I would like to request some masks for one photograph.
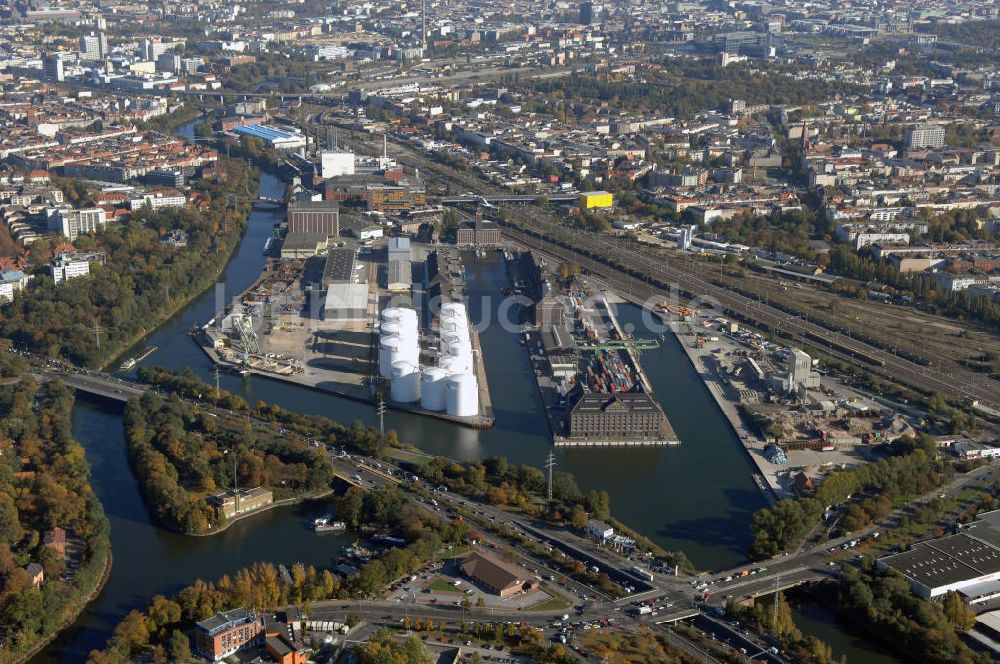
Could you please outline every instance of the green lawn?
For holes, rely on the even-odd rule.
[[[533,611],[555,611],[568,608],[570,604],[565,598],[555,595],[536,605],[529,607],[528,610]]]
[[[465,590],[460,586],[456,587],[442,577],[436,577],[426,588],[432,592],[442,592],[462,594]]]

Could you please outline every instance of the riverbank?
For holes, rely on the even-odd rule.
[[[686,342],[694,337],[693,333],[682,333],[685,328],[690,328],[689,323],[677,321],[665,321],[679,343],[695,370],[701,378],[706,390],[711,396],[733,431],[740,440],[747,456],[759,472],[754,477],[754,481],[768,502],[772,504],[781,498],[788,497],[788,493],[778,482],[774,471],[759,454],[754,452],[755,447],[762,447],[766,444],[756,439],[744,426],[738,408],[724,395],[724,389],[713,376],[705,364],[705,359],[712,356],[712,348],[707,344],[698,349]]]
[[[161,312],[149,329],[144,328],[141,332],[134,334],[120,351],[112,355],[97,368],[101,371],[107,371],[109,367],[113,367],[128,355],[162,325],[213,288],[239,250],[243,236],[249,223],[249,212],[244,220],[239,234],[224,260],[220,262],[204,287],[175,303],[166,310]]]
[[[12,660],[11,664],[21,664],[30,661],[55,640],[66,630],[74,625],[87,608],[100,594],[104,589],[110,578],[113,564],[113,555],[109,540],[107,548],[107,553],[101,575],[97,583],[82,597],[78,607],[74,609],[70,615],[66,616],[55,630],[36,643],[27,651],[18,655],[16,659]]]
[[[180,534],[197,537],[209,537],[220,534],[229,529],[232,525],[250,517],[257,516],[276,508],[297,505],[304,502],[323,499],[333,494],[336,491],[332,488],[320,493],[289,498],[279,501],[275,501],[270,504],[252,511],[244,513],[228,519],[225,524],[201,533],[177,533]]]

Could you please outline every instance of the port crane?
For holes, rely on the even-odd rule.
[[[660,341],[656,339],[636,339],[614,340],[610,339],[603,341],[577,340],[576,344],[580,350],[598,350],[602,349],[615,350],[650,350],[660,348]]]
[[[257,335],[253,325],[254,314],[249,310],[246,310],[233,316],[233,322],[239,334],[240,341],[243,352],[243,362],[244,366],[248,366],[250,357],[254,355],[260,356],[262,353]]]

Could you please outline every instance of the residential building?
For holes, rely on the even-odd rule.
[[[944,125],[926,123],[907,128],[905,136],[905,140],[907,147],[911,149],[930,148],[940,148],[944,146],[946,130]]]
[[[44,569],[41,564],[33,562],[28,564],[25,568],[33,588],[37,589],[40,588],[44,581],[45,576],[44,573]]]
[[[220,612],[211,617],[196,623],[195,632],[195,650],[199,655],[217,662],[246,648],[258,647],[264,642],[264,626],[255,614],[243,608],[239,608],[224,612]]]
[[[68,253],[64,253],[54,258],[50,266],[50,273],[54,283],[58,285],[70,279],[87,276],[90,274],[90,261],[85,258],[80,258]]]
[[[62,207],[51,209],[48,219],[48,228],[62,235],[74,242],[80,234],[95,233],[103,229],[106,223],[104,210],[97,207],[91,208],[73,209]]]
[[[15,293],[25,287],[29,278],[23,271],[17,270],[0,273],[0,300],[12,300]]]

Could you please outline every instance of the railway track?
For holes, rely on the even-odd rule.
[[[1000,403],[1000,386],[973,374],[946,374],[803,319],[791,316],[768,304],[720,287],[662,257],[657,257],[655,261],[641,251],[629,250],[617,243],[589,233],[541,222],[535,217],[531,221],[534,228],[527,229],[508,221],[504,222],[505,232],[514,241],[564,260],[572,260],[591,272],[603,277],[619,289],[629,288],[634,297],[663,297],[675,287],[688,298],[710,299],[732,316],[753,322],[786,337],[790,336],[863,362],[879,370],[883,374],[924,390],[959,399],[975,399],[994,407]]]
[[[746,296],[710,282],[692,269],[683,269],[683,260],[674,260],[661,255],[651,255],[637,246],[627,248],[618,240],[545,220],[543,215],[528,216],[524,211],[508,209],[508,216],[521,218],[517,222],[501,221],[508,236],[526,246],[565,260],[571,260],[606,279],[610,284],[641,298],[664,297],[674,286],[689,298],[711,299],[729,315],[775,332],[779,336],[796,339],[854,363],[862,362],[885,376],[927,392],[962,400],[976,399],[991,407],[1000,407],[1000,384],[985,376],[966,370],[946,372],[919,363],[811,321],[791,315],[761,299]],[[471,191],[487,194],[496,192],[495,188],[467,173],[460,173],[423,155],[395,137],[390,137],[400,159],[446,180],[456,180]],[[374,141],[370,136],[354,133],[355,144],[373,154],[381,151],[381,141]]]

